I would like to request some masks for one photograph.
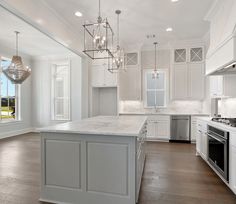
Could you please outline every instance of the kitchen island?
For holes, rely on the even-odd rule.
[[[94,204],[135,204],[138,198],[145,158],[146,122],[146,116],[99,116],[76,122],[69,122],[41,129],[41,170],[42,174],[41,179],[41,191],[40,200],[48,202],[57,203]]]

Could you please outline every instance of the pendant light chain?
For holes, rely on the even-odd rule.
[[[18,56],[18,36],[20,32],[16,31],[15,30],[16,38],[16,56]]]
[[[117,16],[117,46],[119,46],[119,13]]]
[[[156,52],[157,44],[155,41],[154,45],[155,43],[155,69],[153,70],[157,71],[157,67],[156,62],[157,61],[156,56],[157,50]]]
[[[101,18],[101,4],[100,0],[99,1],[99,16],[98,14],[99,17],[97,18]]]

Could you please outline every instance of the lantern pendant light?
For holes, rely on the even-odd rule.
[[[156,54],[157,56],[157,49],[156,51],[157,47],[157,44],[159,43],[155,42],[154,41],[155,50],[155,66],[152,74],[152,78],[155,79],[159,77],[159,75],[157,69],[157,59],[156,58],[157,58]]]
[[[124,57],[124,50],[121,48],[119,40],[120,33],[119,32],[119,17],[121,13],[121,10],[116,10],[115,12],[117,15],[117,43],[115,51],[113,52],[112,65],[111,67],[113,67],[108,71],[115,72],[119,70],[125,70]]]
[[[101,16],[101,5],[100,0],[99,1],[99,9],[97,21],[94,23],[86,23],[83,25],[84,29],[84,50],[83,52],[89,57],[94,60],[95,59],[109,59],[113,57],[112,53],[113,39],[114,34],[112,29],[106,17],[104,20]]]
[[[19,55],[18,57],[18,38],[19,32],[17,31],[15,31],[16,37],[16,55],[12,57],[12,59],[11,63],[8,68],[3,70],[3,72],[10,81],[14,84],[22,84],[22,82],[26,80],[30,75],[31,74],[31,70],[28,66],[24,66],[23,61],[22,63],[22,59]]]

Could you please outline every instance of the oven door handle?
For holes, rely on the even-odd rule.
[[[222,140],[208,133],[207,134],[207,135],[213,138],[219,142],[224,143],[227,141],[223,140]]]

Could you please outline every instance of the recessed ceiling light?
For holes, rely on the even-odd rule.
[[[180,0],[170,0],[173,2],[178,2]]]
[[[84,16],[83,15],[81,12],[77,11],[75,12],[75,16],[80,17]]]
[[[174,31],[173,30],[173,28],[169,27],[165,30],[168,32]]]

